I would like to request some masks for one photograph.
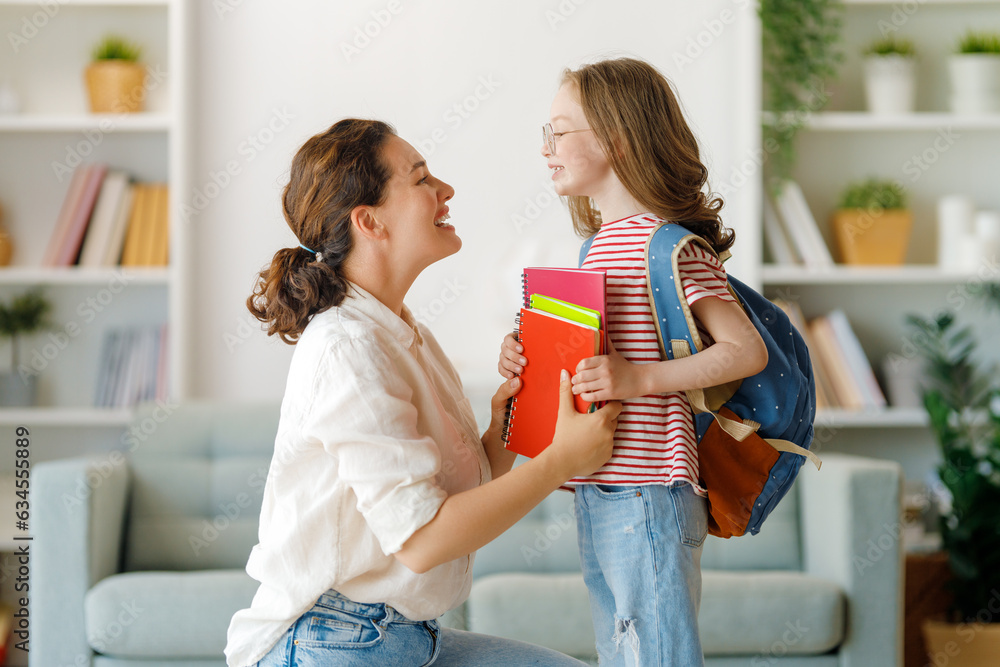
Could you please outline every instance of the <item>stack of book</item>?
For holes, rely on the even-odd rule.
[[[103,340],[95,399],[95,406],[109,408],[131,407],[146,401],[166,399],[167,394],[166,371],[167,325],[113,329],[106,332]]]
[[[559,404],[559,373],[564,369],[573,374],[580,360],[604,353],[605,344],[606,300],[606,276],[604,271],[584,269],[563,269],[543,267],[528,267],[522,273],[523,306],[517,318],[517,335],[531,361],[521,374],[522,388],[509,402],[503,432],[506,449],[533,458],[550,443],[554,433]],[[584,412],[592,407],[578,395],[574,399],[577,411]]]
[[[828,268],[834,265],[832,256],[813,215],[798,184],[789,180],[784,183],[776,200],[772,201],[768,196],[764,196],[763,228],[766,247],[773,263],[787,265],[804,265],[809,268]]]
[[[163,183],[133,183],[126,172],[98,164],[82,165],[74,171],[48,246],[43,257],[42,264],[49,267],[78,266],[88,267],[129,266],[166,266],[168,262],[168,187]]]
[[[807,321],[798,305],[792,302],[776,300],[775,304],[785,312],[803,336],[809,349],[814,375],[818,408],[838,408],[852,410],[872,410],[886,407],[887,401],[860,343],[843,311],[835,310],[828,314]]]

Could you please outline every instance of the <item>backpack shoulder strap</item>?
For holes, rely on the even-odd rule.
[[[581,267],[596,237],[596,232],[595,234],[586,239],[583,244],[579,253],[578,262],[578,268]]]

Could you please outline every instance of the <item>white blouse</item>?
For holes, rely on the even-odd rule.
[[[304,330],[293,353],[260,515],[259,541],[250,554],[246,572],[261,583],[249,609],[238,610],[230,623],[226,652],[228,666],[241,667],[260,660],[299,616],[309,609],[322,593],[332,588],[358,603],[386,603],[412,620],[431,620],[462,603],[470,591],[473,555],[454,560],[417,575],[392,557],[414,532],[433,518],[446,497],[490,481],[490,469],[469,400],[464,395],[459,376],[431,334],[414,320],[404,305],[401,318],[370,294],[354,285],[342,305],[315,315]]]

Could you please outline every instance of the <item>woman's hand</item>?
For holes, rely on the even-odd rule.
[[[523,350],[523,346],[518,342],[513,333],[510,333],[505,336],[501,346],[498,368],[499,373],[504,377],[510,379],[523,372],[523,368],[527,363],[527,359],[522,356]]]
[[[600,409],[592,413],[578,413],[575,407],[569,373],[563,369],[559,390],[559,411],[552,443],[542,454],[557,457],[560,466],[565,466],[566,479],[587,475],[597,470],[611,458],[613,447],[613,437],[617,424],[617,418],[622,406],[619,402],[610,402]]]
[[[634,398],[650,393],[646,388],[646,378],[643,365],[630,362],[616,351],[609,335],[607,339],[608,354],[588,358],[580,361],[576,368],[576,374],[572,377],[573,393],[581,395],[585,401],[593,402]]]

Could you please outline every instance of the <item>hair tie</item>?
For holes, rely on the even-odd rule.
[[[317,252],[307,247],[300,243],[299,247],[306,250],[311,253],[315,254],[316,261],[323,261],[323,255],[321,252]]]

